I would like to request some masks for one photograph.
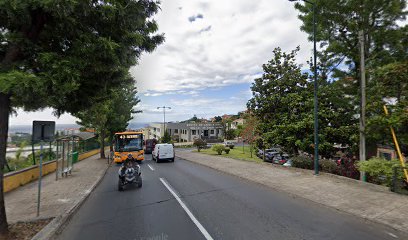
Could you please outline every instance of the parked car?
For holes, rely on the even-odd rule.
[[[266,155],[268,155],[268,153],[275,152],[279,153],[282,152],[281,149],[282,148],[276,147],[273,148],[265,149],[266,154],[267,153]],[[256,156],[257,156],[262,159],[263,159],[263,157],[264,151],[261,149],[259,149],[256,154]]]
[[[164,160],[170,161],[174,162],[175,157],[175,153],[174,148],[172,144],[156,144],[154,149],[152,153],[152,157],[157,163]]]
[[[283,164],[283,166],[288,167],[292,167],[292,161],[293,160],[289,159]]]
[[[230,147],[228,148],[232,149],[236,146],[235,145],[233,142],[227,141],[228,142],[224,142],[223,145],[226,147]]]
[[[266,150],[265,157],[264,161],[269,162],[271,162],[272,163],[274,158],[279,155],[279,152],[278,152],[271,150],[270,151]]]
[[[273,163],[282,165],[288,161],[288,157],[283,155],[276,155],[273,159]]]

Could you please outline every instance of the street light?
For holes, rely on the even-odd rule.
[[[291,2],[303,1],[312,5],[313,7],[313,31],[314,53],[314,144],[314,165],[315,175],[319,175],[319,156],[318,147],[319,143],[318,132],[318,101],[317,94],[318,90],[317,75],[317,60],[316,39],[316,30],[315,3],[307,0],[288,0]]]
[[[162,107],[157,107],[157,109],[161,109],[162,108],[163,109],[164,119],[163,124],[164,122],[164,130],[163,137],[166,131],[166,127],[165,123],[166,125],[165,118],[165,110],[167,109],[171,109],[171,107],[168,107],[164,106]]]

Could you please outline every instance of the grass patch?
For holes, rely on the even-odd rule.
[[[250,147],[248,146],[244,146],[244,152],[242,146],[235,146],[234,148],[230,150],[229,154],[224,153],[223,151],[222,155],[218,155],[217,152],[216,152],[211,149],[201,149],[200,153],[209,155],[227,157],[227,158],[231,158],[239,160],[255,162],[263,162],[263,160],[259,158],[255,155],[255,150],[253,150],[252,157],[251,156],[250,151]],[[197,150],[194,151],[197,152]]]

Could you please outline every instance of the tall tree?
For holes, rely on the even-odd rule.
[[[263,65],[263,73],[262,77],[255,80],[251,87],[253,96],[247,104],[252,113],[260,120],[259,131],[264,134],[264,138],[273,145],[279,145],[284,146],[286,150],[293,153],[297,153],[302,144],[310,144],[310,135],[313,131],[313,119],[310,108],[312,99],[312,92],[308,87],[307,74],[303,74],[300,68],[296,63],[295,57],[300,48],[288,53],[283,52],[280,48],[274,49],[272,59]]]
[[[139,112],[134,110],[134,108],[140,101],[136,95],[137,93],[136,89],[133,84],[129,84],[122,87],[109,90],[107,93],[108,98],[104,101],[95,102],[92,107],[74,114],[79,119],[78,124],[95,129],[98,135],[100,144],[100,157],[105,159],[105,154],[106,138],[108,138],[108,143],[112,142],[114,133],[126,130],[129,121],[133,119],[133,114]]]
[[[280,48],[276,48],[272,60],[263,65],[264,72],[262,77],[255,80],[252,86],[253,97],[248,101],[248,107],[260,121],[257,131],[261,134],[264,139],[263,143],[270,145],[279,145],[289,152],[295,154],[300,150],[312,153],[314,148],[313,139],[313,83],[307,73],[302,73],[300,66],[296,64],[296,54],[299,48],[289,53],[282,52]],[[355,146],[355,133],[357,129],[354,103],[349,97],[346,86],[350,83],[348,79],[331,82],[322,71],[318,78],[318,82],[320,89],[318,94],[319,104],[319,138],[320,142],[319,151],[323,156],[331,156],[335,150],[334,145],[338,144],[347,145],[351,147]]]
[[[404,20],[406,16],[406,0],[379,0],[373,1],[365,0],[335,1],[315,0],[317,24],[317,40],[329,55],[331,59],[339,62],[344,58],[344,62],[352,72],[352,76],[359,79],[359,67],[358,32],[363,29],[365,36],[365,55],[367,61],[366,65],[369,68],[376,64],[383,65],[396,59],[402,54],[406,54],[406,48],[401,48],[401,43],[408,41],[401,36],[406,36],[406,28],[397,26],[398,20]],[[295,7],[300,13],[299,17],[303,23],[301,29],[309,34],[309,39],[313,40],[313,13],[309,4],[296,3]]]
[[[149,0],[71,1],[47,0],[11,0],[9,1],[0,1],[0,150],[0,235],[4,236],[7,232],[7,220],[4,207],[3,186],[3,173],[5,158],[9,115],[13,108],[21,107],[27,110],[34,110],[46,107],[54,107],[58,115],[64,112],[74,113],[87,108],[99,96],[103,99],[101,92],[120,83],[113,80],[124,80],[114,76],[122,73],[120,68],[135,65],[142,52],[151,51],[163,41],[163,35],[153,35],[157,30],[157,25],[152,17],[159,9],[158,2]]]
[[[379,68],[374,72],[373,77],[374,81],[369,83],[368,99],[369,99],[367,107],[368,119],[367,130],[369,143],[373,148],[378,143],[386,145],[393,143],[388,127],[393,126],[404,152],[408,154],[408,68],[408,62],[403,61],[389,64]],[[385,118],[383,107],[387,103],[390,112],[390,116]]]

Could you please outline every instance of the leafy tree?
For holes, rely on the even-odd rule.
[[[112,143],[114,133],[126,130],[129,121],[133,119],[132,113],[133,114],[138,112],[133,109],[140,101],[136,96],[136,89],[132,84],[116,89],[112,89],[109,93],[110,98],[101,102],[95,102],[92,107],[74,114],[74,115],[81,120],[77,124],[87,127],[95,129],[96,133],[99,137],[100,147],[100,157],[105,159],[105,141],[108,136],[109,138],[108,142]]]
[[[259,134],[257,133],[257,129],[259,124],[258,120],[253,116],[251,115],[247,115],[246,117],[245,115],[246,122],[243,127],[241,134],[242,139],[246,141],[250,146],[250,155],[252,159],[253,150],[258,138],[259,138]]]
[[[274,52],[274,58],[263,66],[264,72],[263,76],[255,81],[251,88],[253,92],[253,98],[248,102],[248,106],[259,121],[259,125],[256,131],[262,134],[263,141],[258,145],[281,146],[288,152],[295,154],[300,150],[310,153],[314,153],[314,146],[313,85],[306,74],[302,73],[299,66],[294,62],[298,48],[290,53],[284,53],[278,47]],[[319,104],[319,152],[324,156],[329,157],[335,151],[334,144],[340,144],[352,147],[356,145],[357,120],[355,116],[355,103],[349,99],[347,90],[344,86],[348,84],[347,79],[331,82],[324,75],[318,77],[319,90],[318,94]]]
[[[222,117],[220,116],[216,116],[214,117],[215,121],[216,122],[222,122]]]
[[[235,130],[233,129],[229,129],[226,131],[225,138],[228,140],[233,140],[236,136],[235,134]]]
[[[375,146],[378,143],[387,144],[391,144],[392,140],[389,127],[393,126],[403,151],[408,154],[408,112],[405,110],[408,109],[408,70],[407,68],[408,62],[396,62],[376,69],[373,75],[373,81],[369,82],[368,100],[367,109],[367,131],[368,143]],[[392,102],[393,104],[387,107],[390,113],[390,117],[386,117],[382,106],[386,104],[386,100]]]
[[[169,132],[168,132],[166,128],[166,132],[165,130],[163,137],[161,139],[161,143],[170,143],[171,141],[171,136]]]
[[[203,139],[197,138],[199,139],[195,139],[193,143],[193,145],[197,147],[197,151],[200,152],[201,149],[207,145],[207,144]]]
[[[313,116],[311,115],[312,97],[312,92],[308,87],[307,74],[303,74],[295,61],[296,54],[299,50],[299,48],[289,53],[282,52],[281,48],[275,48],[273,52],[274,56],[268,63],[263,65],[263,73],[262,77],[255,80],[251,87],[253,94],[247,105],[259,122],[258,131],[262,134],[266,141],[272,145],[282,145],[288,152],[297,153],[299,149],[312,143],[313,123]],[[247,121],[246,125],[251,126],[251,124]]]
[[[104,99],[103,91],[120,83],[114,80],[123,81],[117,75],[123,74],[122,68],[128,68],[136,63],[142,52],[151,51],[163,41],[163,35],[153,35],[157,30],[157,25],[152,17],[159,9],[158,2],[146,0],[133,1],[129,0],[91,1],[26,0],[28,1],[0,1],[0,147],[0,235],[4,237],[8,230],[7,221],[4,207],[3,188],[2,182],[5,159],[9,115],[15,107],[21,107],[27,110],[34,110],[46,107],[53,107],[58,115],[64,112],[76,113],[89,107],[97,97]]]
[[[237,128],[235,130],[235,136],[241,136],[242,131],[243,129],[243,125],[237,125]]]
[[[391,62],[403,56],[406,58],[406,45],[407,41],[404,37],[407,33],[407,27],[399,27],[396,21],[405,19],[406,11],[405,13],[406,4],[405,0],[349,1],[334,1],[314,0],[316,6],[317,40],[334,62],[341,62],[342,58],[352,72],[355,79],[359,78],[359,64],[358,32],[364,29],[365,37],[365,43],[367,66],[380,66]],[[313,40],[313,12],[308,3],[296,3],[295,7],[300,13],[299,17],[303,23],[301,29],[309,34],[309,39]],[[337,69],[338,73],[343,72]]]

